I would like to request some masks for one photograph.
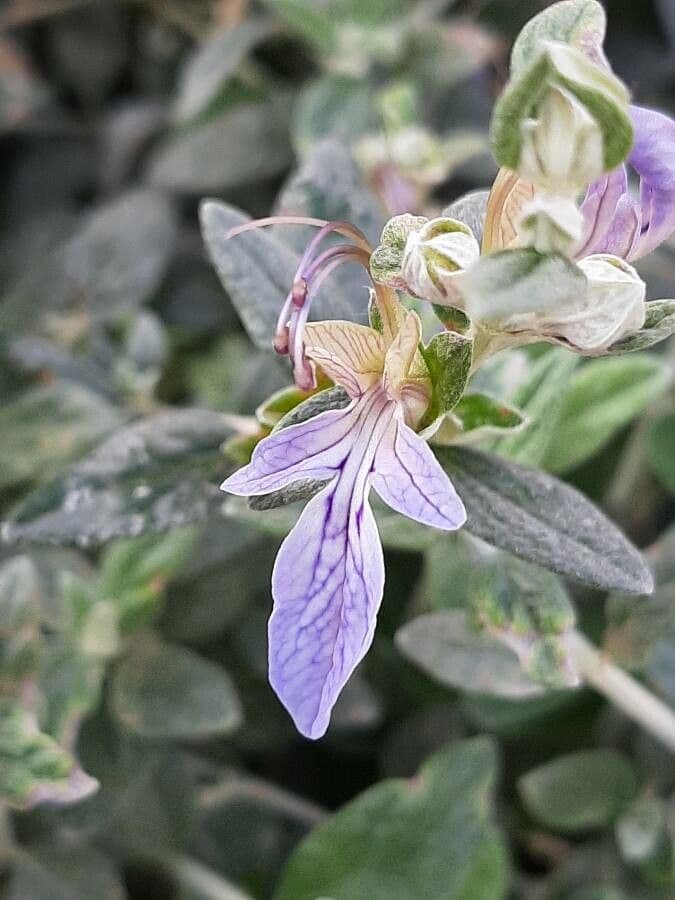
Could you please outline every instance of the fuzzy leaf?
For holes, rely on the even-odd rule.
[[[547,474],[509,462],[491,454],[456,447],[452,448],[435,448],[436,455],[450,477],[467,509],[467,530],[486,541],[527,560],[600,589],[624,591],[630,593],[649,593],[653,588],[653,579],[640,553],[608,519],[579,492]]]
[[[111,687],[111,703],[116,716],[124,726],[136,734],[147,738],[181,739],[200,738],[233,732],[240,725],[242,715],[239,701],[232,683],[221,667],[198,656],[194,652],[178,646],[166,644],[151,635],[145,635],[133,644],[130,650],[119,662],[114,670]]]
[[[537,821],[550,828],[565,832],[602,827],[612,823],[634,797],[637,789],[635,776],[630,762],[618,752],[607,749],[595,749],[562,756],[529,772],[519,780],[518,788],[525,807]]]
[[[656,355],[642,354],[637,357],[591,360],[584,364],[572,378],[564,399],[560,418],[545,458],[545,467],[554,472],[564,472],[580,464],[600,450],[618,430],[626,426],[664,392],[671,381],[669,366]]]
[[[473,341],[455,332],[444,331],[434,336],[430,342],[421,352],[432,382],[432,400],[424,420],[429,423],[453,409],[460,399],[467,384],[471,367],[473,350]]]
[[[177,409],[152,416],[119,430],[85,458],[30,495],[3,526],[2,535],[5,541],[29,540],[40,543],[75,544],[82,546],[99,546],[115,538],[137,536],[146,532],[156,532],[202,520],[218,509],[223,497],[217,489],[218,478],[226,473],[227,465],[220,451],[221,444],[231,433],[228,417],[220,413],[194,409]]]
[[[506,890],[505,852],[498,833],[490,820],[490,797],[496,773],[493,745],[485,738],[456,743],[430,758],[413,780],[385,780],[358,796],[307,837],[292,856],[275,896],[275,900],[314,900],[318,897],[338,897],[342,900],[387,900],[396,896],[397,900],[455,900],[470,897],[474,900],[498,900]]]
[[[511,316],[529,313],[541,313],[559,308],[574,302],[578,296],[586,292],[586,279],[582,271],[566,258],[558,254],[542,254],[532,248],[501,251],[482,258],[468,270],[457,276],[457,284],[465,300],[467,312],[471,319],[492,322],[498,322]]]
[[[606,28],[606,17],[602,6],[595,0],[566,0],[553,4],[528,21],[519,34],[513,46],[511,56],[511,74],[515,75],[527,67],[536,57],[540,51],[543,43],[547,41],[556,41],[569,44],[584,52],[592,58],[596,58],[600,55]]]
[[[526,675],[514,653],[489,635],[467,625],[465,613],[460,609],[420,615],[399,629],[396,635],[396,645],[401,653],[442,684],[465,691],[515,698],[536,695],[544,689]]]
[[[174,111],[174,118],[179,122],[186,122],[202,113],[219,94],[253,48],[270,34],[270,23],[255,19],[215,33],[208,41],[204,42],[188,60],[181,74]]]
[[[505,435],[492,443],[490,449],[517,462],[527,465],[542,466],[556,434],[556,428],[561,417],[570,379],[578,364],[578,357],[563,348],[550,348],[542,357],[531,364],[527,378],[512,395],[511,399],[527,416],[529,421],[526,427],[515,435]]]
[[[665,299],[646,303],[645,321],[642,328],[610,346],[606,352],[608,354],[621,354],[646,349],[670,337],[675,331],[675,300]]]
[[[149,164],[148,178],[154,186],[179,193],[193,195],[247,185],[259,179],[267,179],[281,174],[291,162],[291,151],[287,130],[288,104],[285,97],[279,96],[267,103],[242,103],[233,105],[213,117],[179,132],[158,147]]]
[[[62,802],[74,802],[92,793],[98,786],[96,780],[86,775],[77,765],[69,753],[58,745],[52,737],[39,731],[33,717],[12,700],[3,698],[0,702],[0,796],[12,806],[20,808],[28,808],[43,801]]]

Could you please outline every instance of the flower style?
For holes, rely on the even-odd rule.
[[[670,236],[675,228],[675,121],[660,112],[637,106],[630,106],[630,114],[634,131],[634,142],[628,161],[640,178],[639,198],[632,195],[629,189],[626,165],[621,165],[589,187],[581,209],[584,219],[584,233],[576,254],[578,258],[599,253],[610,254],[633,262],[650,252]]]
[[[421,523],[447,531],[458,529],[466,519],[463,504],[426,442],[414,432],[428,406],[431,394],[429,377],[419,351],[421,324],[416,313],[403,311],[392,292],[378,288],[378,309],[383,331],[344,321],[307,324],[302,331],[305,363],[318,366],[347,392],[352,402],[344,409],[326,411],[309,420],[274,432],[255,448],[250,464],[231,475],[221,488],[242,497],[266,494],[307,478],[327,483],[309,502],[279,550],[272,577],[273,611],[269,624],[269,680],[302,734],[311,738],[321,737],[328,727],[331,710],[349,677],[370,646],[384,586],[383,554],[376,525],[368,500],[371,487],[393,509]]]

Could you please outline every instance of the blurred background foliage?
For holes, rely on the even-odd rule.
[[[506,74],[510,43],[527,18],[549,4],[540,0],[5,0],[0,9],[0,387],[0,487],[3,527],[0,555],[0,895],[15,900],[118,898],[408,898],[628,900],[674,896],[675,770],[664,749],[587,689],[543,689],[529,681],[512,654],[468,628],[461,611],[481,603],[517,608],[536,632],[540,604],[576,619],[603,649],[675,706],[675,408],[672,391],[673,341],[640,356],[581,362],[561,349],[510,353],[481,374],[482,387],[526,410],[532,424],[520,434],[482,444],[504,456],[557,473],[601,505],[649,556],[659,586],[652,597],[609,596],[563,582],[464,536],[439,538],[392,515],[381,520],[389,573],[374,651],[344,691],[327,737],[316,745],[300,739],[266,683],[266,625],[272,562],[286,519],[227,506],[216,485],[233,465],[222,452],[234,422],[291,379],[284,364],[248,338],[205,256],[197,222],[198,199],[217,196],[256,216],[275,211],[354,220],[374,242],[387,215],[405,209],[431,213],[495,177],[486,139],[491,106]],[[608,56],[639,102],[675,111],[675,4],[670,0],[608,0]],[[671,241],[643,262],[650,297],[673,296],[675,246]],[[346,275],[332,289],[333,302],[363,311],[364,285]],[[274,229],[274,245],[286,261],[296,259],[308,232]],[[254,338],[265,335],[265,322],[246,322]]]

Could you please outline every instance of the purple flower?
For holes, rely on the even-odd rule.
[[[429,377],[419,352],[421,325],[416,313],[403,311],[390,291],[380,293],[388,302],[379,308],[384,332],[347,322],[324,322],[304,326],[304,358],[319,364],[325,372],[353,398],[347,409],[329,411],[270,435],[256,447],[251,462],[228,478],[221,487],[233,494],[246,496],[266,494],[306,478],[328,482],[308,504],[279,550],[272,577],[273,611],[269,624],[269,679],[303,736],[319,739],[328,727],[331,711],[346,682],[371,645],[384,584],[383,552],[369,500],[371,487],[393,509],[421,523],[447,531],[459,528],[466,519],[463,504],[426,442],[413,431],[431,397]]]
[[[630,193],[626,166],[621,166],[590,186],[583,203],[584,233],[576,256],[581,257],[599,253],[612,254],[632,262],[649,253],[670,236],[675,228],[675,121],[662,113],[632,105],[630,111],[634,132],[634,143],[628,161],[640,178],[639,198]]]

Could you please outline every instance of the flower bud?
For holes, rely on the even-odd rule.
[[[547,93],[544,99],[537,109],[537,118],[528,118],[521,123],[522,145],[518,171],[523,178],[552,193],[575,194],[604,173],[603,136],[598,123],[572,94],[562,87],[553,87]]]
[[[415,296],[443,305],[456,305],[458,294],[453,281],[456,275],[474,263],[479,258],[480,248],[470,228],[461,222],[447,218],[438,218],[429,221],[418,230],[411,231],[408,235],[402,259],[401,274],[409,292]]]
[[[645,318],[645,285],[634,268],[620,258],[607,255],[596,255],[582,260],[577,264],[587,278],[587,289],[572,303],[568,303],[544,313],[519,315],[502,324],[503,330],[521,332],[566,345],[584,355],[592,356],[601,354],[617,341],[641,328]]]
[[[531,247],[542,253],[559,253],[569,256],[582,237],[583,218],[576,204],[568,198],[541,193],[523,207],[522,216],[517,225],[518,242],[520,246]]]
[[[579,50],[562,43],[546,41],[541,44],[540,54],[525,68],[517,71],[495,107],[491,127],[492,144],[496,160],[502,166],[518,172],[521,177],[551,194],[573,197],[590,183],[620,164],[630,152],[633,140],[633,131],[629,114],[629,95],[624,85],[607,69],[595,64]]]

